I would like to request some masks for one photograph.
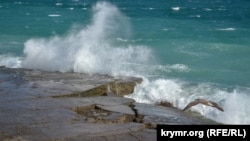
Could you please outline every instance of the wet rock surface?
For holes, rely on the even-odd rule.
[[[0,67],[0,140],[18,140],[23,141],[27,140],[48,141],[52,140],[75,141],[83,141],[94,140],[99,141],[104,140],[121,141],[125,140],[136,141],[144,140],[152,141],[156,140],[156,124],[209,124],[208,121],[195,118],[177,109],[160,105],[152,105],[136,103],[134,100],[122,97],[124,95],[132,93],[136,84],[143,80],[139,78],[129,77],[113,77],[105,75],[94,75],[73,73],[45,72],[37,70],[11,69]]]

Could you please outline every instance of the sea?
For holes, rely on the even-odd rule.
[[[250,124],[250,110],[249,106],[250,100],[250,0],[244,0],[118,0],[4,0],[0,0],[0,65],[9,68],[24,68],[36,70],[99,74],[106,74],[114,76],[133,76],[143,78],[143,82],[137,85],[133,93],[127,96],[141,103],[155,104],[161,102],[171,102],[173,106],[182,109],[190,102],[198,98],[206,99],[215,102],[223,108],[224,113],[212,107],[199,104],[191,108],[191,112],[197,113],[209,119],[226,124]]]

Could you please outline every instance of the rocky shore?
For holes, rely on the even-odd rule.
[[[0,70],[0,140],[7,141],[34,141],[87,141],[91,140],[100,141],[152,141],[156,140],[156,128],[157,124],[212,124],[207,120],[203,120],[192,116],[175,108],[162,105],[153,105],[137,103],[131,99],[125,98],[122,96],[132,93],[136,84],[140,83],[143,79],[131,77],[114,77],[106,75],[96,75],[72,73],[50,72],[46,72],[38,70],[12,69],[1,67]]]

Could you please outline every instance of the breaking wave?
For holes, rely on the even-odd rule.
[[[141,65],[149,65],[153,57],[150,49],[144,46],[138,46],[128,45],[124,46],[115,44],[116,39],[125,39],[130,37],[130,28],[128,18],[121,13],[118,8],[106,2],[99,2],[92,8],[93,14],[92,22],[78,31],[75,30],[62,37],[58,36],[51,37],[50,39],[31,39],[26,42],[24,51],[25,57],[22,63],[22,67],[26,68],[46,70],[47,71],[60,71],[64,72],[68,71],[90,73],[103,73],[115,75],[121,74],[126,75],[125,73],[132,73],[139,70]],[[134,67],[134,71],[130,69]]]
[[[229,124],[250,124],[249,112],[250,114],[250,109],[246,108],[249,102],[250,97],[248,94],[250,90],[246,88],[235,88],[231,90],[226,90],[222,88],[215,86],[212,84],[205,83],[197,84],[192,84],[178,80],[170,79],[163,79],[149,80],[145,77],[144,80],[141,84],[137,85],[133,94],[126,96],[126,97],[134,99],[138,102],[152,104],[165,101],[172,103],[174,107],[182,109],[190,102],[198,98],[202,98],[210,100],[216,102],[224,108],[224,112],[219,111],[211,107],[205,106],[200,104],[191,108],[191,110],[199,113],[207,118],[211,119],[218,122]]]
[[[21,67],[22,59],[24,58],[20,57],[18,57],[8,54],[4,54],[6,55],[0,55],[0,66],[4,66],[10,68],[19,68]]]

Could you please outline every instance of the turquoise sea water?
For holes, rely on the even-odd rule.
[[[250,17],[250,1],[246,0],[191,0],[187,1],[179,0],[158,0],[154,1],[148,0],[111,0],[107,1],[81,0],[0,0],[0,65],[15,68],[20,67],[34,69],[40,69],[48,71],[68,71],[90,73],[101,73],[113,75],[128,75],[144,77],[143,83],[137,86],[134,93],[129,96],[139,102],[152,103],[167,100],[179,108],[183,108],[187,103],[197,98],[205,98],[217,102],[225,109],[224,113],[212,108],[199,105],[191,109],[211,119],[224,123],[239,124],[250,124],[250,110],[247,106],[250,101]]]

